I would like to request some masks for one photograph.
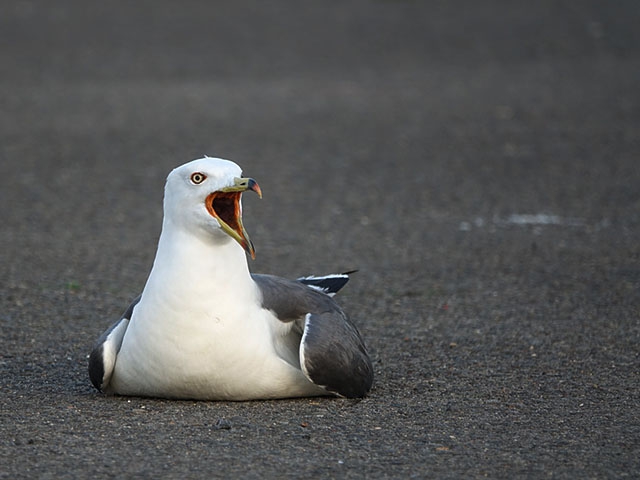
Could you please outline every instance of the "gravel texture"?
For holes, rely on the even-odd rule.
[[[468,1],[235,2],[57,2],[5,0],[0,4],[0,247],[1,403],[0,478],[520,478],[638,478],[640,471],[640,7],[637,1]],[[91,386],[85,369],[91,344],[143,288],[160,230],[163,180],[174,166],[206,154],[236,160],[263,188],[264,198],[245,197],[245,224],[258,250],[251,270],[291,277],[359,269],[338,299],[360,327],[374,359],[376,379],[371,395],[360,402],[329,398],[237,403],[194,402],[101,396]]]

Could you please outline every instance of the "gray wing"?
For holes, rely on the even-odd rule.
[[[107,386],[111,378],[115,364],[117,355],[121,347],[122,341],[134,309],[141,297],[139,295],[132,303],[123,315],[121,319],[112,324],[99,338],[95,344],[89,357],[88,371],[90,379],[95,388],[103,392]]]
[[[263,308],[270,310],[283,322],[295,322],[302,335],[296,345],[299,351],[300,367],[309,380],[315,384],[323,387],[329,392],[349,398],[362,397],[370,390],[373,382],[373,368],[364,342],[356,327],[331,297],[302,283],[268,275],[254,275],[252,277],[261,290]]]
[[[305,319],[305,326],[300,348],[301,366],[306,376],[314,383],[323,387],[329,391],[348,398],[362,397],[370,390],[373,380],[373,368],[364,343],[355,325],[351,323],[344,313],[335,311],[316,314],[308,313]]]

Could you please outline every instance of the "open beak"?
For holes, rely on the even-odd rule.
[[[245,251],[251,255],[252,259],[255,259],[255,249],[242,223],[242,211],[240,202],[242,193],[248,190],[254,191],[262,199],[262,193],[260,188],[256,181],[250,178],[234,178],[234,185],[223,188],[208,195],[205,200],[205,205],[208,211],[213,217],[217,219],[222,229],[242,246]]]

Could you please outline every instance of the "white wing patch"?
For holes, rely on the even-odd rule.
[[[102,345],[103,349],[102,353],[102,357],[104,373],[100,389],[103,390],[108,386],[115,367],[116,359],[122,343],[124,335],[128,326],[129,319],[123,318],[109,334]]]
[[[305,346],[306,338],[308,331],[308,325],[311,317],[311,313],[307,313],[305,317],[304,329],[302,337],[300,343],[299,351],[299,355],[300,365],[303,372],[307,379],[313,383],[314,383],[310,378],[306,364],[305,355]]]

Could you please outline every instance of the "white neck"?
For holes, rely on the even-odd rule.
[[[196,235],[165,219],[153,267],[143,293],[143,302],[147,296],[151,296],[153,301],[177,308],[187,302],[190,308],[198,308],[198,305],[206,305],[212,302],[221,303],[241,300],[237,298],[232,299],[225,293],[232,290],[236,292],[252,292],[247,286],[252,283],[245,253],[241,246],[231,239],[215,235],[208,236]]]

